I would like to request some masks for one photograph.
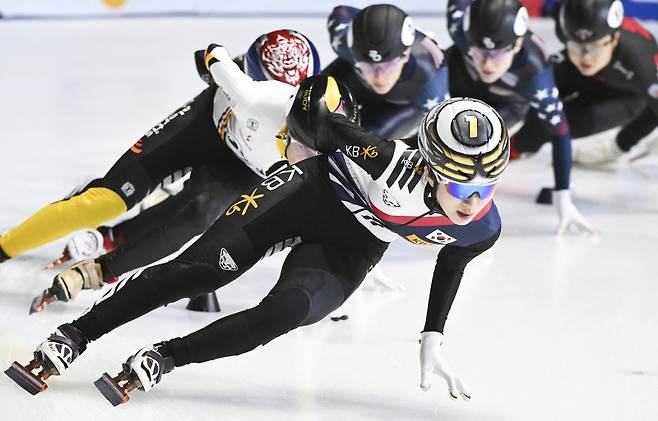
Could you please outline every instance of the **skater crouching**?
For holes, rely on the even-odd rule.
[[[494,244],[500,233],[500,218],[492,200],[497,183],[509,160],[509,140],[502,118],[489,106],[476,100],[458,98],[436,105],[423,120],[419,129],[419,149],[410,149],[403,141],[386,142],[356,125],[358,110],[346,88],[332,77],[318,76],[303,81],[287,118],[291,136],[318,151],[326,153],[283,168],[243,193],[199,240],[173,261],[149,268],[115,285],[84,316],[62,326],[36,349],[34,361],[26,367],[15,362],[5,373],[33,395],[43,390],[48,375],[63,373],[91,342],[122,325],[170,302],[215,290],[242,276],[272,245],[300,236],[302,240],[287,256],[275,286],[257,306],[220,319],[191,334],[143,348],[128,359],[118,377],[103,376],[95,384],[114,405],[127,401],[130,389],[150,390],[167,372],[177,367],[245,353],[293,329],[317,322],[339,306],[353,293],[368,272],[381,258],[390,241],[400,236],[417,245],[445,245],[439,252],[433,277],[420,353],[422,389],[429,388],[431,372],[445,378],[452,398],[471,397],[447,364],[441,346],[444,325],[467,263]],[[215,60],[211,48],[209,66]]]

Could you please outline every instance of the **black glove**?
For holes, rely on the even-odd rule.
[[[215,83],[209,71],[206,67],[204,59],[205,55],[205,50],[197,50],[194,54],[196,68],[199,75],[202,80],[206,83],[211,86],[215,84]]]

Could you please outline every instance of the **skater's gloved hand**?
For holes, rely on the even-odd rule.
[[[231,60],[231,59],[227,51],[223,46],[218,44],[212,43],[206,49],[204,55],[204,60],[206,69],[210,70],[210,67],[213,62],[225,60]]]
[[[194,54],[195,65],[197,69],[198,74],[201,79],[210,86],[216,85],[215,81],[207,68],[205,62],[206,52],[203,50],[197,50]]]
[[[557,231],[557,235],[563,235],[567,233],[570,228],[574,228],[576,231],[593,235],[597,233],[587,220],[581,214],[573,203],[570,190],[555,190],[553,194],[559,218],[559,223]]]
[[[421,370],[421,375],[420,388],[426,391],[430,389],[430,377],[432,373],[442,377],[446,382],[448,386],[450,397],[456,400],[460,396],[467,401],[471,398],[460,379],[456,376],[449,366],[443,353],[441,346],[444,334],[433,331],[421,332],[420,366]]]

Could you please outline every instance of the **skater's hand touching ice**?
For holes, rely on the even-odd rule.
[[[432,373],[441,377],[447,382],[449,393],[451,398],[456,400],[461,396],[464,400],[468,401],[471,397],[465,388],[461,380],[457,377],[449,366],[441,347],[444,334],[433,331],[421,332],[420,366],[421,370],[421,375],[420,386],[422,390],[427,391],[430,389],[430,381]]]
[[[557,231],[557,235],[564,235],[572,228],[581,233],[586,233],[594,236],[596,232],[589,222],[584,218],[573,202],[570,190],[557,190],[553,192],[558,213],[559,219],[559,223]]]

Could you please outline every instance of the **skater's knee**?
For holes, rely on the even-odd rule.
[[[312,300],[310,294],[306,291],[300,288],[290,288],[285,290],[269,295],[262,300],[260,304],[251,311],[247,313],[247,321],[252,337],[260,344],[265,344],[273,339],[290,331],[300,326],[309,315],[312,305]]]
[[[345,286],[341,280],[328,270],[316,268],[295,268],[297,269],[287,270],[283,275],[283,284],[288,288],[304,291],[309,301],[308,310],[299,325],[309,325],[319,321],[342,305],[346,298]]]

